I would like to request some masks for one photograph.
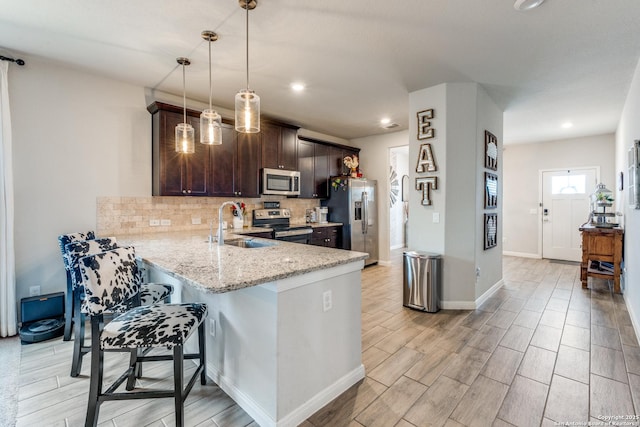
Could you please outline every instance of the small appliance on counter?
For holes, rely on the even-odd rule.
[[[315,209],[317,223],[324,224],[328,223],[328,207],[317,207]]]
[[[317,214],[315,209],[306,209],[305,218],[307,223],[316,223],[317,221]]]

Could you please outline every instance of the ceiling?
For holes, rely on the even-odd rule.
[[[504,144],[550,140],[614,132],[640,55],[640,0],[548,0],[538,8],[527,12],[515,11],[512,0],[355,0],[258,0],[258,7],[250,13],[250,86],[261,98],[262,114],[347,140],[408,128],[408,93],[447,82],[479,82],[504,112]],[[102,75],[165,92],[182,95],[182,73],[175,59],[180,56],[190,57],[192,64],[186,71],[187,98],[208,102],[208,46],[200,36],[201,30],[216,30],[220,38],[212,46],[214,104],[232,110],[235,93],[245,87],[245,13],[236,0],[0,0],[0,54],[36,56],[57,61]],[[390,131],[381,127],[378,120],[386,116],[399,125]],[[296,94],[288,86],[295,81],[305,82],[307,90]],[[574,124],[569,130],[560,126],[568,120]]]

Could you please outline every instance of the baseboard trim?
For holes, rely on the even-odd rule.
[[[378,263],[378,265],[385,266],[385,267],[389,267],[393,265],[394,264],[390,261],[385,261],[379,260]]]
[[[496,283],[488,290],[482,295],[474,301],[440,301],[440,309],[461,310],[474,310],[482,304],[494,294],[504,283],[502,279],[501,279]]]
[[[636,338],[640,343],[640,334],[639,336],[638,332],[640,329],[640,324],[638,323],[636,314],[629,302],[628,298],[624,298],[625,304],[626,307],[630,317],[634,331],[635,336],[636,334]]]
[[[478,298],[476,299],[475,304],[475,308],[479,307],[481,305],[488,299],[496,292],[497,292],[499,288],[503,286],[504,282],[502,278],[500,280],[484,293]]]
[[[542,259],[542,256],[539,254],[527,253],[519,252],[507,251],[503,251],[503,255],[508,256],[521,257],[525,258]]]
[[[267,412],[250,397],[229,382],[228,378],[224,377],[212,364],[207,363],[207,371],[210,377],[226,393],[262,427],[295,427],[299,425],[316,412],[325,406],[353,385],[365,377],[365,368],[362,364],[342,377],[332,384],[318,393],[300,406],[278,421],[273,419]]]

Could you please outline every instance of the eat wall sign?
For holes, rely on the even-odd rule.
[[[418,156],[416,168],[416,174],[437,172],[438,168],[436,163],[430,143],[421,144]],[[418,133],[417,137],[419,140],[435,138],[435,130],[431,125],[430,120],[434,118],[434,109],[428,109],[417,113],[418,125]],[[416,190],[421,191],[422,197],[421,204],[425,206],[429,206],[433,204],[430,197],[432,190],[437,190],[437,176],[416,177]]]

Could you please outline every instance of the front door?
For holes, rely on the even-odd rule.
[[[577,168],[564,170],[542,172],[542,192],[543,208],[542,217],[542,258],[572,261],[581,261],[581,241],[579,227],[588,220],[590,207],[589,196],[596,185],[597,172],[595,168]]]

